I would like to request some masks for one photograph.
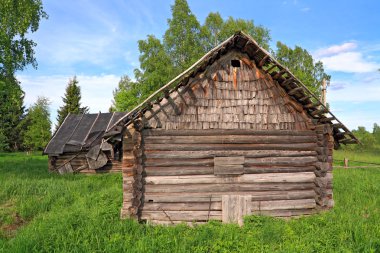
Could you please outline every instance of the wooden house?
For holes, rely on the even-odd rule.
[[[280,64],[248,35],[238,32],[209,52],[187,70],[155,92],[142,103],[107,128],[101,143],[122,146],[123,202],[120,216],[161,224],[173,224],[181,222],[204,222],[211,220],[242,223],[242,216],[250,214],[267,215],[285,217],[307,215],[333,207],[332,178],[332,150],[342,144],[356,143],[357,139],[289,70]]]
[[[119,136],[120,142],[112,145],[104,141],[105,135],[109,128],[127,114],[125,113],[99,113],[97,114],[69,114],[54,135],[44,150],[44,154],[48,154],[49,166],[49,170],[59,172],[60,174],[77,172],[86,173],[94,173],[114,171],[121,171],[122,146],[121,136]],[[119,137],[110,132],[115,140]]]

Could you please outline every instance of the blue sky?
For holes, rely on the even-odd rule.
[[[82,104],[90,107],[91,112],[107,112],[111,104],[112,94],[121,76],[125,74],[132,76],[133,69],[139,67],[137,41],[152,33],[160,39],[167,28],[167,20],[171,15],[170,7],[175,0],[142,0],[138,1],[118,0],[79,0],[53,1],[43,1],[45,10],[49,16],[49,20],[43,20],[37,33],[30,35],[38,45],[35,50],[38,63],[38,69],[29,68],[17,75],[26,94],[25,101],[27,107],[35,101],[38,95],[50,98],[52,119],[55,122],[57,108],[61,105],[65,87],[72,76],[77,75],[82,91]],[[298,0],[272,1],[214,0],[202,1],[188,1],[191,10],[202,24],[208,13],[218,11],[224,19],[230,16],[236,18],[253,19],[255,24],[263,25],[271,31],[272,47],[278,40],[290,46],[298,45],[306,49],[317,59],[324,63],[326,71],[332,76],[331,85],[328,90],[328,99],[333,113],[351,129],[364,126],[371,131],[374,122],[380,123],[380,71],[380,30],[380,1],[374,0],[362,1],[344,0],[326,1],[304,1]]]

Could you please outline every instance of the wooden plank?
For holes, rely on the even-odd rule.
[[[293,143],[285,144],[226,144],[199,144],[195,145],[191,144],[164,144],[166,145],[158,144],[150,144],[146,143],[144,146],[145,150],[161,150],[165,151],[165,150],[169,151],[170,150],[175,151],[210,150],[290,150],[288,151],[295,150],[310,151],[314,151],[316,147],[316,143],[299,143],[291,144]]]
[[[155,151],[147,150],[144,154],[147,159],[155,158],[190,159],[194,159],[211,158],[219,156],[244,156],[247,158],[253,158],[276,157],[291,157],[314,156],[318,155],[316,151],[299,151],[277,150],[214,150],[192,151],[178,151],[174,152],[170,151]]]
[[[175,176],[149,176],[145,178],[146,185],[155,184],[171,185],[186,184],[225,184],[248,183],[301,183],[314,182],[315,176],[314,172],[300,172],[298,173],[275,173],[253,174],[245,174],[240,176],[230,177],[218,177],[213,175]]]
[[[161,176],[182,175],[210,175],[214,173],[214,167],[212,166],[181,166],[161,167],[157,167],[153,166],[155,167],[145,167],[145,172],[147,176]]]
[[[217,144],[236,144],[240,143],[245,144],[245,143],[258,144],[277,144],[300,143],[306,143],[315,142],[318,138],[315,136],[274,136],[258,135],[254,136],[234,135],[221,135],[219,136],[148,136],[144,138],[144,142],[148,144],[210,144],[208,143]]]
[[[214,168],[214,175],[242,175],[244,172],[244,168],[243,164],[234,164],[230,165],[215,165]]]
[[[277,135],[282,136],[286,135],[295,136],[314,136],[316,132],[309,130],[305,130],[301,131],[301,130],[296,131],[286,130],[260,130],[238,129],[204,129],[194,130],[188,129],[184,130],[180,129],[171,130],[155,129],[143,129],[143,136],[201,136],[224,135]]]
[[[147,211],[143,210],[141,213],[141,219],[154,220],[160,220],[183,221],[200,221],[217,220],[221,220],[222,218],[222,212],[220,211],[165,211],[152,211]]]
[[[143,210],[146,211],[159,211],[163,210],[168,211],[209,211],[207,210],[214,211],[221,211],[222,209],[222,203],[221,201],[217,202],[211,202],[211,200],[208,201],[210,202],[191,202],[163,203],[145,202],[144,205]]]
[[[214,165],[214,161],[213,157],[208,159],[149,159],[145,162],[145,166],[164,167],[184,166],[212,166]]]
[[[282,173],[301,172],[313,172],[317,169],[316,168],[315,166],[245,166],[244,169],[244,174],[249,174],[268,173]]]
[[[196,202],[198,203],[221,202],[221,196],[226,194],[225,190],[221,192],[213,192],[209,193],[203,192],[193,192],[162,194],[164,193],[145,193],[144,198],[144,202],[157,203],[155,202],[164,203],[179,203]],[[252,201],[275,200],[299,199],[314,198],[316,194],[312,188],[311,190],[300,190],[278,191],[279,190],[271,191],[256,191],[236,192],[234,191],[227,193],[233,195],[250,195]]]
[[[307,156],[303,157],[276,157],[256,158],[247,158],[244,163],[248,166],[263,165],[273,165],[294,166],[303,166],[314,165],[318,160],[316,156]]]
[[[251,183],[247,184],[241,183],[227,184],[222,184],[171,184],[167,185],[159,184],[149,184],[145,185],[145,193],[169,193],[171,194],[177,192],[177,193],[192,192],[205,192],[209,193],[216,192],[230,192],[253,191],[267,191],[282,190],[286,191],[291,190],[307,190],[314,189],[315,185],[314,183]]]
[[[244,164],[245,158],[244,156],[227,156],[225,157],[214,157],[214,164],[215,166],[232,165],[240,165]]]
[[[311,199],[299,199],[293,200],[295,199],[285,200],[281,200],[259,201],[253,201],[251,204],[252,211],[263,211],[278,210],[299,209],[305,209],[314,208],[316,207],[316,203],[314,198],[309,198]]]
[[[317,210],[313,208],[314,209],[301,209],[283,210],[278,210],[260,211],[253,211],[252,214],[259,215],[264,215],[276,217],[294,217],[298,216],[309,215],[313,214],[317,212]]]
[[[225,223],[238,223],[241,227],[243,224],[243,216],[247,215],[251,213],[251,196],[247,195],[223,195],[222,198],[222,222]]]

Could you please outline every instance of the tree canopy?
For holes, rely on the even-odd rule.
[[[62,98],[64,105],[62,106],[58,109],[57,124],[57,129],[62,123],[66,117],[69,113],[79,114],[88,113],[89,109],[87,106],[83,107],[81,105],[81,90],[79,85],[77,84],[79,83],[75,75],[72,79],[70,79],[65,92],[64,97],[62,97]]]
[[[0,60],[0,75],[5,76],[13,76],[16,70],[22,70],[29,64],[36,68],[37,64],[34,53],[35,42],[27,37],[28,34],[38,31],[40,20],[48,17],[43,9],[42,0],[1,0],[0,3]]]
[[[32,150],[42,150],[46,146],[49,141],[51,137],[51,125],[49,107],[49,100],[44,97],[38,97],[37,101],[29,108],[24,123],[26,125],[26,129],[24,139],[24,144],[27,149]]]

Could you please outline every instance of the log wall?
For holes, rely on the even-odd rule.
[[[178,221],[189,221],[203,222],[211,219],[222,220],[222,197],[226,195],[243,195],[249,198],[250,213],[278,216],[291,216],[313,213],[316,206],[315,182],[316,178],[315,173],[318,161],[317,144],[317,137],[315,131],[307,131],[289,132],[285,131],[225,130],[189,130],[185,132],[154,129],[143,131],[144,148],[143,171],[144,192],[142,200],[141,219],[145,219],[155,223],[174,223]],[[244,157],[243,171],[242,175],[215,175],[215,157],[227,157]]]

